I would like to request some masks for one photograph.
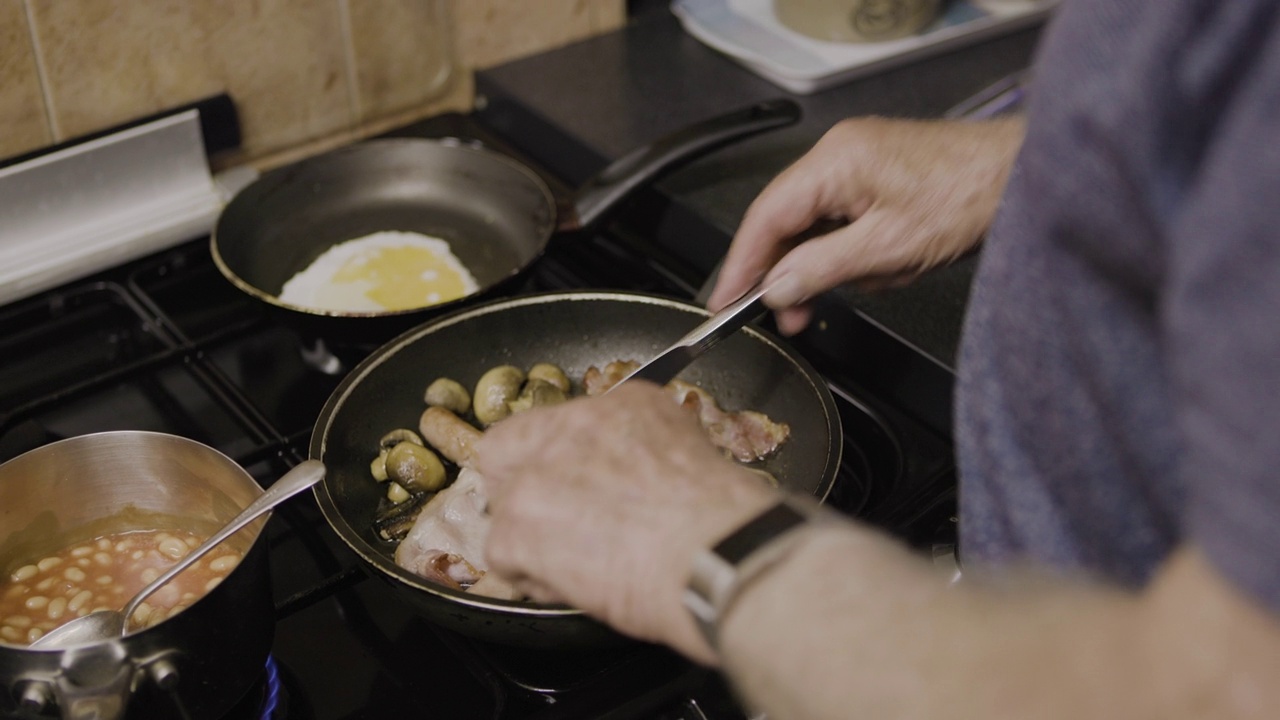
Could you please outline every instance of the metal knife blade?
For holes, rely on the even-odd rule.
[[[622,379],[615,387],[633,379],[649,380],[660,385],[666,384],[699,356],[722,340],[762,314],[766,309],[762,298],[771,286],[758,283],[741,297],[692,330],[654,358]]]

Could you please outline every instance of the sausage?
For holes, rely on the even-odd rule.
[[[452,462],[464,467],[472,467],[474,455],[473,446],[482,436],[482,432],[446,408],[433,406],[426,409],[420,417],[419,428],[424,440]]]

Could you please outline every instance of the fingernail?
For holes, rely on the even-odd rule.
[[[785,309],[802,303],[808,299],[808,293],[800,278],[794,274],[786,274],[774,282],[764,297],[767,305],[776,309]]]

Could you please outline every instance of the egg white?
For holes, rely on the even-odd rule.
[[[378,312],[411,309],[440,303],[476,292],[480,288],[473,276],[452,252],[448,242],[440,238],[414,232],[396,231],[382,231],[336,244],[285,283],[279,296],[281,302],[298,307],[345,312]],[[378,259],[388,250],[403,254],[406,250],[428,253],[443,264],[445,275],[453,274],[453,278],[442,277],[439,270],[426,270],[416,278],[403,276],[386,280],[420,287],[422,292],[398,300],[391,306],[374,298],[385,288],[372,278],[383,277],[408,270]],[[460,279],[463,290],[461,295],[444,297],[437,286],[448,279]]]

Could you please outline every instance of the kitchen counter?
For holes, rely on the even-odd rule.
[[[609,161],[672,130],[725,111],[776,97],[791,97],[804,109],[801,123],[724,148],[660,180],[640,213],[650,237],[690,261],[701,273],[709,272],[722,256],[748,204],[773,176],[801,155],[836,121],[852,115],[871,114],[904,117],[935,117],[995,81],[1029,64],[1040,28],[1027,29],[907,65],[812,95],[791,95],[685,34],[677,19],[664,7],[638,15],[619,31],[476,73],[477,111],[483,121],[568,182],[581,183]],[[823,301],[844,308],[896,344],[910,349],[934,377],[924,384],[949,384],[957,350],[963,312],[976,258],[971,257],[922,278],[911,287],[868,295],[849,288],[840,288]],[[932,409],[934,424],[949,429],[949,403]]]

